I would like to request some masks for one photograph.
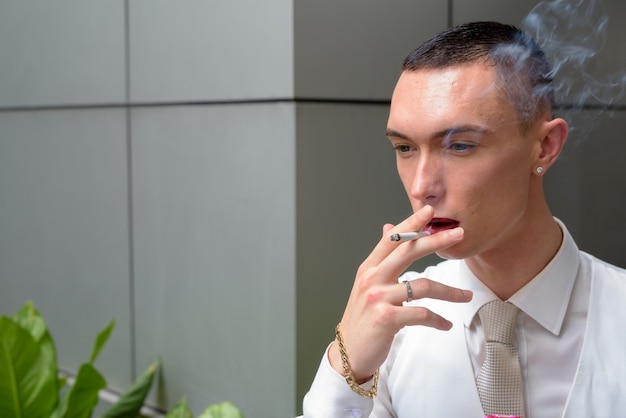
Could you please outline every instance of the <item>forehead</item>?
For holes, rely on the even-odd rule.
[[[422,69],[414,71],[406,71],[401,74],[392,97],[389,122],[392,127],[415,123],[423,130],[433,125],[433,129],[444,129],[446,125],[469,124],[494,126],[502,124],[509,124],[517,120],[517,115],[512,106],[504,101],[497,87],[495,72],[491,65],[476,63],[439,69]]]

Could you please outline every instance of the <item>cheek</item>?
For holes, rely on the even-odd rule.
[[[468,214],[471,218],[475,227],[474,232],[484,239],[489,240],[498,236],[508,229],[509,225],[515,224],[528,210],[529,201],[528,180],[524,181],[523,176],[511,176],[504,173],[482,183],[484,185],[476,192],[477,200],[475,205],[471,205]]]
[[[524,210],[527,204],[530,176],[523,173],[519,166],[519,162],[511,161],[507,163],[495,165],[490,168],[485,164],[477,166],[467,170],[457,170],[449,172],[447,183],[447,197],[464,206],[466,215],[472,218],[479,217],[497,217],[508,212],[509,216],[512,211]]]

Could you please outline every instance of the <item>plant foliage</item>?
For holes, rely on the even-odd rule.
[[[71,387],[64,391],[65,379],[58,376],[56,348],[43,318],[35,308],[33,303],[29,301],[11,317],[4,316],[0,317],[0,376],[6,376],[0,380],[0,417],[12,418],[48,417],[53,418],[89,418],[98,402],[98,392],[106,386],[106,380],[93,364],[115,327],[113,320],[97,335],[89,362],[82,363]],[[105,416],[109,418],[136,417],[150,388],[158,363],[154,363],[142,375],[120,399],[118,403],[112,406]]]
[[[0,316],[0,390],[0,418],[90,418],[99,400],[98,395],[99,391],[106,387],[107,382],[94,364],[100,352],[108,340],[116,324],[112,320],[96,337],[89,361],[81,365],[72,385],[66,389],[66,378],[59,376],[55,345],[44,320],[30,300],[11,317]],[[148,367],[131,385],[118,401],[107,410],[101,418],[132,418],[139,417],[141,408],[150,389],[159,364],[158,359]],[[229,402],[209,406],[198,418],[243,418],[241,412]],[[167,414],[167,418],[193,418],[184,396]]]
[[[240,410],[231,403],[229,402],[223,402],[209,406],[204,412],[200,414],[197,418],[244,418],[244,417]],[[165,418],[193,418],[192,413],[188,406],[186,397],[184,396],[168,413]]]

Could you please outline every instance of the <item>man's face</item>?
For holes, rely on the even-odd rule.
[[[428,204],[435,208],[435,220],[428,228],[433,232],[459,225],[465,229],[465,239],[460,243],[437,254],[445,258],[465,258],[500,249],[506,248],[522,236],[526,225],[532,220],[533,207],[543,198],[540,182],[531,175],[534,167],[533,152],[537,150],[537,127],[532,127],[524,133],[515,110],[507,103],[496,87],[493,68],[483,64],[476,63],[442,69],[405,72],[401,75],[392,97],[387,134],[396,151],[398,171],[414,211]]]

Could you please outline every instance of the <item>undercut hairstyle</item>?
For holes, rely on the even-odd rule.
[[[497,87],[507,101],[517,110],[522,128],[527,129],[534,121],[547,112],[552,115],[554,107],[554,88],[552,82],[552,70],[542,50],[530,36],[515,26],[494,22],[472,22],[447,29],[426,41],[408,55],[402,65],[402,71],[414,71],[422,69],[439,69],[478,62],[494,66],[495,70]]]

